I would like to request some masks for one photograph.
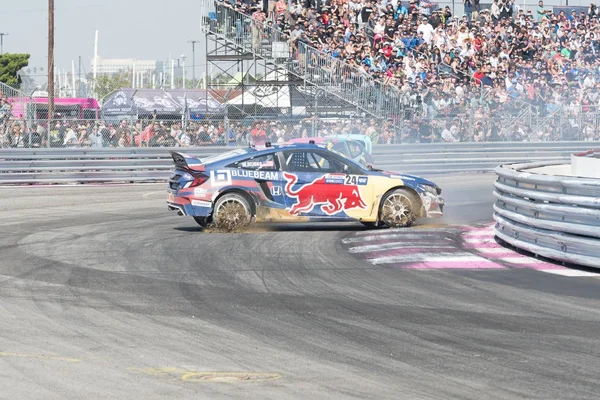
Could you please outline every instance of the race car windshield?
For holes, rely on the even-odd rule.
[[[239,155],[246,154],[248,151],[245,149],[238,149],[227,152],[210,156],[201,160],[203,164],[208,164],[216,162],[232,157]]]

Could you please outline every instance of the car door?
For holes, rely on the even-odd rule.
[[[285,181],[286,208],[290,214],[300,216],[311,216],[329,218],[356,218],[348,214],[348,210],[364,209],[368,206],[363,199],[362,191],[358,188],[359,182],[366,182],[367,176],[360,177],[361,171],[353,165],[349,165],[344,158],[330,152],[318,150],[309,149],[307,150],[291,150],[282,152],[282,159],[283,177]]]
[[[276,152],[251,156],[235,162],[227,166],[230,170],[232,179],[240,178],[248,180],[252,179],[255,183],[256,191],[260,196],[263,201],[265,206],[284,208],[286,205],[285,196],[283,191],[284,183],[281,173],[280,159]]]

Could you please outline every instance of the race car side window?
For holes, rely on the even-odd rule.
[[[350,150],[350,157],[355,158],[365,153],[366,151],[363,144],[361,142],[357,141],[348,141],[348,146]]]
[[[357,167],[347,158],[337,154],[333,154],[325,153],[330,158],[332,163],[336,163],[341,166],[341,171],[334,171],[337,172],[344,172],[344,166],[347,166],[345,173],[353,175],[365,175],[364,171]]]
[[[332,146],[331,150],[340,154],[347,157],[349,156],[348,151],[344,142],[339,142],[341,143],[336,143]]]
[[[277,171],[279,171],[279,161],[275,154],[271,153],[272,154],[261,155],[263,156],[250,157],[243,160],[237,161],[231,164],[227,165],[227,168],[239,168],[249,170]]]
[[[331,173],[344,173],[344,164],[340,162],[337,158],[330,154],[320,152],[306,151],[283,151],[283,158],[285,161],[285,170],[293,172]]]

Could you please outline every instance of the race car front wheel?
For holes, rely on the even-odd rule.
[[[417,217],[417,213],[419,209],[419,199],[414,193],[408,190],[400,188],[389,192],[382,200],[380,211],[380,221],[387,226],[392,228],[407,227],[413,224]]]
[[[223,229],[230,230],[245,226],[249,224],[252,217],[251,208],[247,199],[242,194],[236,193],[227,193],[218,199],[215,205],[213,220],[215,226]]]

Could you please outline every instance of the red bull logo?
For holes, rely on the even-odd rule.
[[[338,177],[338,183],[326,182],[332,177],[324,176],[304,185],[297,189],[292,188],[296,185],[298,179],[296,175],[284,172],[283,175],[287,182],[285,186],[285,191],[288,196],[296,199],[296,203],[287,210],[293,215],[301,213],[307,213],[313,210],[315,206],[320,206],[322,211],[328,215],[333,215],[341,211],[355,208],[359,208],[363,209],[367,207],[361,196],[357,185],[345,184],[343,177]]]

